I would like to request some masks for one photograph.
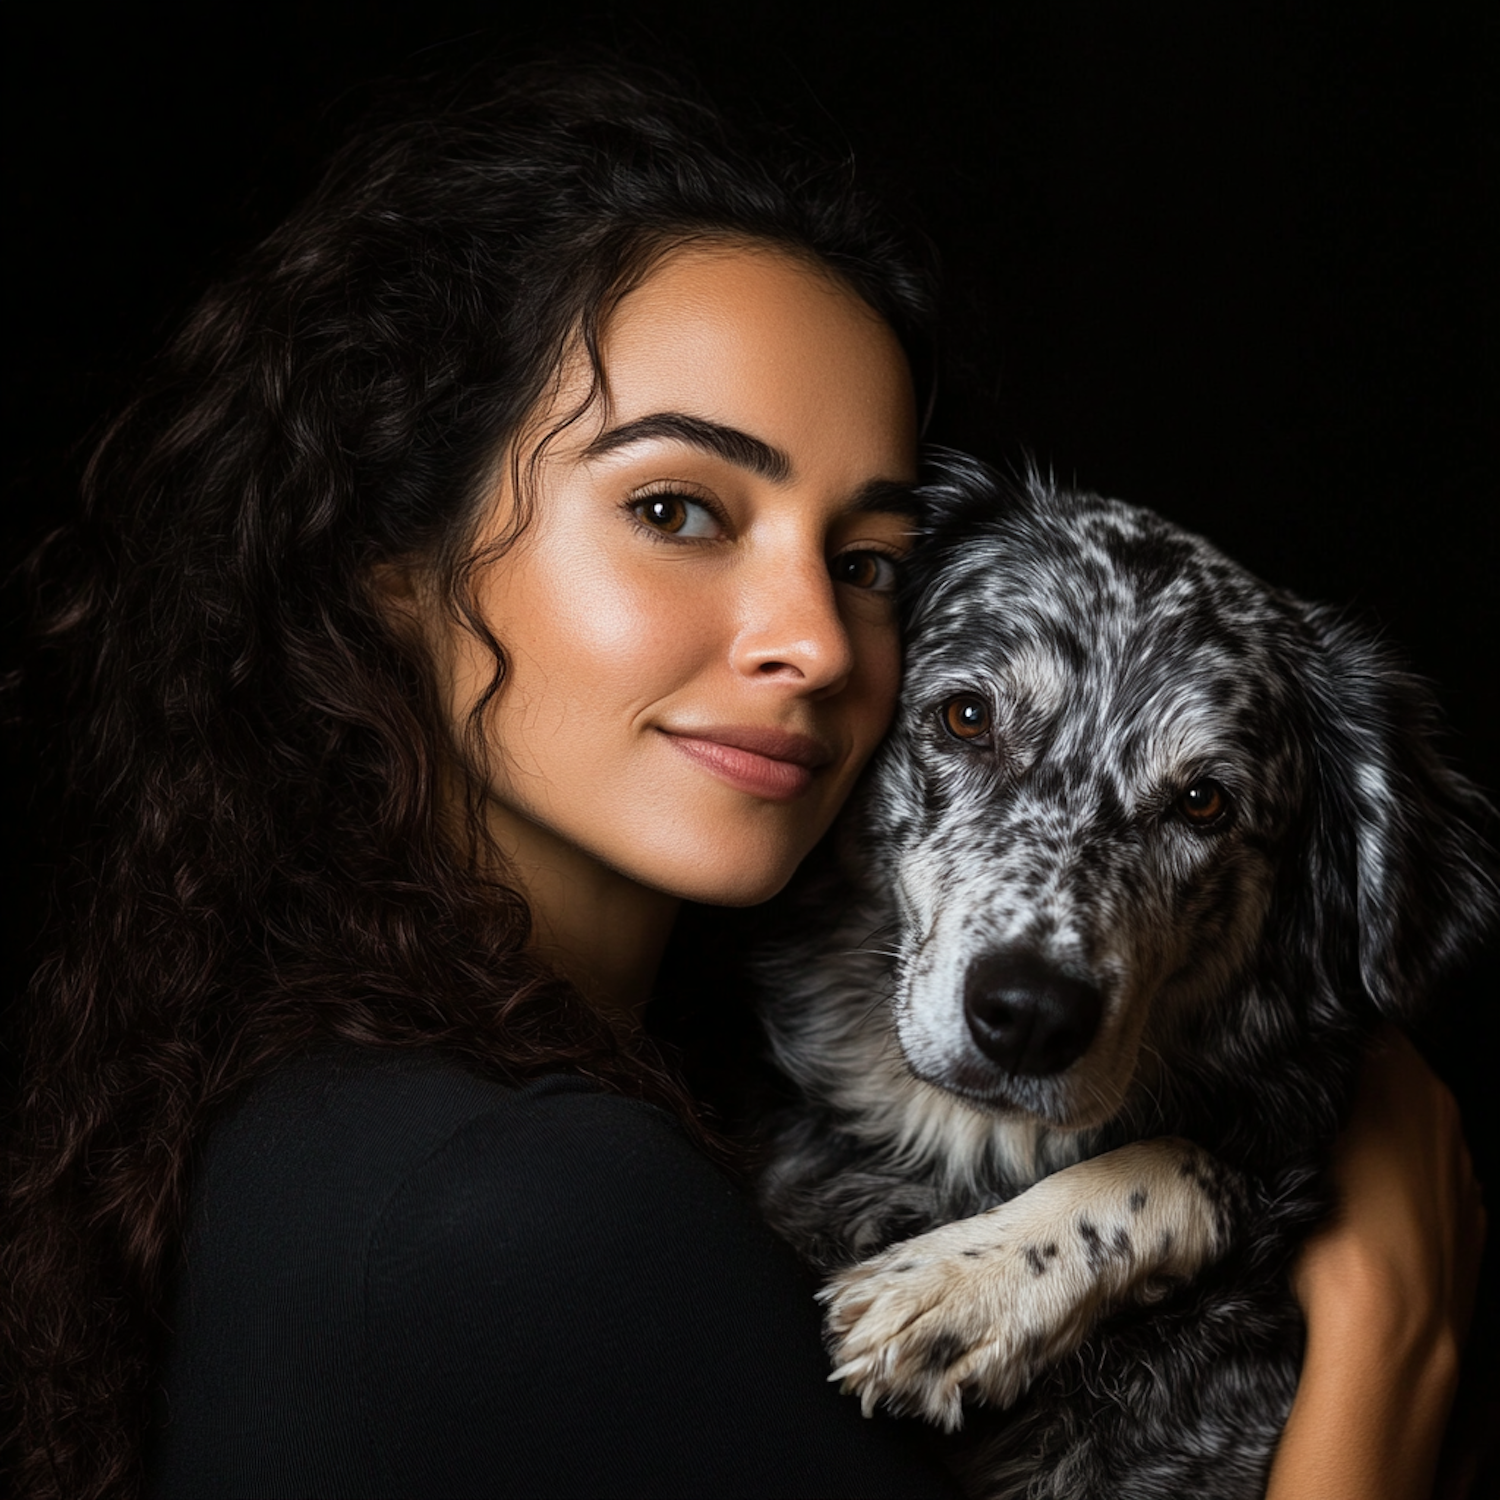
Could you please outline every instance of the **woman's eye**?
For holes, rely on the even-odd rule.
[[[663,493],[648,496],[632,503],[631,508],[637,518],[654,531],[686,539],[714,538],[720,534],[721,529],[717,518],[704,503],[684,495],[673,493]]]
[[[854,587],[878,593],[889,593],[895,590],[898,579],[896,560],[884,553],[872,551],[850,551],[837,556],[830,567],[835,582],[848,584]]]
[[[989,707],[984,699],[974,694],[959,694],[947,701],[940,710],[940,718],[946,732],[954,738],[967,742],[974,742],[983,738],[991,729],[991,715]]]
[[[1199,828],[1206,828],[1222,822],[1229,810],[1229,797],[1224,788],[1214,780],[1203,778],[1190,785],[1179,797],[1176,806],[1179,813],[1190,825]]]

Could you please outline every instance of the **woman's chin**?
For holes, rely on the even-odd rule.
[[[759,904],[779,894],[832,821],[841,797],[812,797],[785,804],[768,804],[741,797],[716,796],[699,800],[679,794],[669,811],[650,809],[654,816],[634,815],[604,832],[601,817],[587,831],[587,847],[599,858],[640,885],[673,897],[708,905],[743,907]]]
[[[641,883],[678,898],[706,905],[741,907],[755,906],[776,896],[787,884],[812,845],[803,835],[791,841],[743,841],[738,848],[725,848],[720,840],[713,840],[711,847],[691,852],[678,849],[663,852],[664,858],[636,860],[630,874]]]
[[[750,907],[769,900],[780,892],[790,880],[802,856],[800,851],[796,858],[779,863],[773,868],[740,867],[724,870],[701,866],[691,871],[676,872],[657,886],[678,898],[706,905],[730,907]]]

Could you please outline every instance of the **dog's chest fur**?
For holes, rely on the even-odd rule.
[[[1321,1171],[1346,1103],[1359,1046],[1380,1014],[1409,1014],[1436,973],[1478,935],[1494,909],[1476,831],[1484,805],[1432,752],[1425,698],[1371,643],[1324,611],[1267,588],[1201,542],[1143,511],[1038,485],[1006,507],[978,468],[952,459],[930,490],[942,518],[913,590],[905,688],[897,722],[828,860],[805,881],[788,935],[761,959],[759,979],[773,1052],[800,1100],[769,1123],[761,1196],[771,1220],[818,1266],[837,1273],[828,1290],[830,1336],[847,1389],[953,1427],[965,1396],[1010,1412],[970,1418],[959,1464],[977,1494],[1058,1496],[1257,1495],[1295,1385],[1302,1333],[1284,1274],[1301,1236],[1327,1206]]]

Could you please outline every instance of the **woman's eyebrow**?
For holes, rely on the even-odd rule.
[[[665,438],[679,441],[713,454],[762,478],[779,483],[791,478],[793,470],[791,460],[785,452],[743,431],[705,419],[675,412],[665,412],[648,415],[603,432],[588,445],[584,457],[592,458],[637,442]]]
[[[782,450],[742,430],[706,419],[675,412],[662,412],[641,417],[600,434],[586,448],[584,458],[596,457],[638,442],[665,438],[682,442],[722,458],[740,468],[779,484],[792,478],[793,466],[788,455]],[[925,514],[912,482],[874,478],[863,485],[850,500],[849,509],[862,512],[895,513],[918,521]]]
[[[862,512],[893,513],[915,521],[924,520],[926,509],[916,494],[916,486],[914,482],[886,479],[873,479],[864,484],[856,493],[850,503],[850,509]]]

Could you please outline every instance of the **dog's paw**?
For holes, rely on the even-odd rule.
[[[1081,1343],[1102,1311],[1129,1298],[1147,1303],[1221,1254],[1228,1245],[1235,1181],[1204,1153],[1182,1140],[1142,1141],[1061,1170],[999,1207],[908,1240],[835,1276],[819,1295],[827,1305],[826,1325],[836,1367],[832,1377],[858,1396],[867,1415],[880,1403],[952,1430],[960,1426],[966,1396],[1003,1408],[1018,1399],[1041,1372]]]
[[[826,1323],[837,1367],[832,1376],[846,1393],[858,1394],[866,1416],[881,1402],[900,1413],[922,1416],[950,1431],[960,1427],[965,1395],[1005,1408],[1019,1398],[1039,1372],[1082,1339],[1093,1319],[1096,1299],[1069,1273],[1063,1249],[1051,1239],[1035,1244],[997,1242],[992,1224],[966,1219],[906,1242],[835,1276],[820,1294],[827,1305]]]

